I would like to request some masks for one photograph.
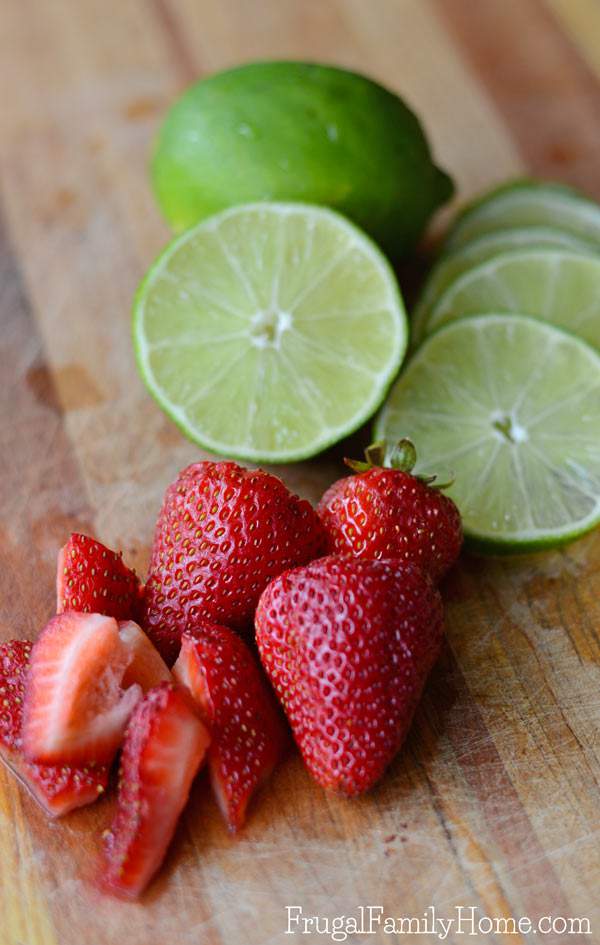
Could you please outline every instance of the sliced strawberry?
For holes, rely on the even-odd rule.
[[[135,683],[139,684],[144,693],[164,681],[172,681],[172,676],[166,664],[144,631],[133,621],[119,622],[119,636],[129,651],[129,661],[121,683],[122,687],[126,688]]]
[[[33,647],[26,688],[23,727],[23,745],[26,758],[39,763],[78,763],[92,760],[100,763],[109,762],[121,744],[126,723],[141,694],[141,687],[135,684],[123,691],[122,681],[130,659],[130,652],[120,636],[117,621],[103,615],[66,612],[51,619]]]
[[[109,771],[106,766],[92,764],[80,767],[36,765],[26,761],[22,754],[21,733],[26,676],[32,647],[30,642],[14,640],[0,645],[0,756],[50,817],[59,817],[78,807],[86,805],[96,800],[106,789]]]
[[[147,693],[138,704],[128,724],[122,753],[117,810],[112,826],[106,835],[105,862],[102,871],[102,886],[121,898],[134,899],[140,895],[160,865],[173,835],[180,814],[187,800],[192,782],[203,760],[210,741],[209,733],[198,716],[188,694],[181,688],[171,683],[164,683]]]
[[[123,563],[122,554],[114,552],[96,540],[83,534],[74,533],[59,552],[57,566],[57,612],[74,611],[89,613],[100,613],[120,620],[137,619],[141,601],[142,587],[137,575]]]
[[[173,669],[173,676],[190,690],[211,730],[211,744],[208,757],[212,786],[225,820],[233,832],[243,825],[248,802],[257,789],[269,776],[282,755],[287,741],[285,724],[259,666],[248,647],[235,632],[224,626],[206,623],[195,631],[184,633],[179,657]]]

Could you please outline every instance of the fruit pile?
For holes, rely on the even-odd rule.
[[[286,718],[309,772],[321,786],[351,796],[368,790],[380,778],[404,740],[429,671],[439,655],[443,636],[441,599],[435,584],[457,559],[463,537],[456,506],[430,481],[413,476],[414,447],[405,440],[387,454],[382,443],[369,448],[355,475],[338,481],[325,493],[317,509],[290,493],[278,477],[229,462],[199,462],[185,469],[167,490],[156,526],[148,578],[144,586],[118,555],[93,538],[74,533],[57,557],[57,612],[33,643],[15,640],[0,645],[0,755],[50,817],[59,817],[100,797],[110,784],[112,765],[120,752],[116,810],[105,840],[99,882],[106,891],[123,898],[138,898],[161,863],[198,771],[206,760],[213,792],[230,831],[242,827],[251,797],[280,761],[290,740]]]
[[[421,472],[446,465],[454,471],[454,482],[447,491],[460,508],[469,545],[493,552],[525,552],[563,544],[591,530],[600,520],[600,354],[600,206],[563,185],[525,180],[506,184],[466,207],[451,229],[440,257],[423,289],[412,318],[413,353],[374,425],[377,438],[410,437],[420,444]]]
[[[558,546],[588,532],[600,522],[600,396],[600,206],[565,185],[527,180],[508,183],[475,201],[460,214],[425,285],[409,325],[394,274],[380,248],[394,261],[411,247],[432,211],[451,195],[450,179],[434,165],[420,124],[401,100],[366,78],[334,68],[282,62],[251,64],[204,79],[189,89],[170,109],[159,135],[153,163],[154,194],[166,218],[179,233],[150,268],[137,293],[132,317],[138,370],[155,400],[189,438],[211,452],[257,463],[289,462],[313,456],[358,428],[376,413],[374,439],[394,442],[407,437],[420,445],[419,474],[442,470],[454,480],[447,491],[460,509],[469,546],[492,553],[522,553]]]

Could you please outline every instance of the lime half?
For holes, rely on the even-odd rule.
[[[460,317],[488,312],[512,312],[544,319],[578,335],[600,349],[600,256],[579,254],[563,250],[541,249],[501,254],[470,270],[453,282],[432,308],[425,330],[429,333],[446,323]]]
[[[485,233],[509,227],[534,226],[551,226],[565,230],[577,237],[600,246],[600,206],[573,188],[558,183],[529,180],[516,180],[498,187],[472,202],[460,213],[450,231],[445,244],[445,249],[454,249]]]
[[[513,250],[522,249],[560,248],[588,254],[594,251],[590,244],[564,231],[550,227],[523,227],[502,229],[497,232],[487,233],[470,241],[457,249],[443,254],[429,274],[411,318],[411,331],[413,343],[418,344],[427,331],[426,329],[431,309],[446,289],[462,274],[501,253]]]
[[[390,266],[375,245],[356,227],[334,211],[308,205],[261,203],[234,207],[208,219],[176,238],[153,264],[137,292],[133,315],[134,342],[139,370],[153,397],[188,437],[210,451],[252,461],[285,462],[312,456],[359,427],[379,406],[402,361],[407,341],[407,322],[399,290]]]
[[[484,551],[517,553],[562,544],[588,531],[600,522],[600,356],[588,344],[556,327],[518,315],[488,315],[455,321],[427,339],[398,379],[376,423],[375,437],[395,441],[407,435],[416,443],[420,473],[452,469],[456,478],[447,491],[460,508],[467,537]]]

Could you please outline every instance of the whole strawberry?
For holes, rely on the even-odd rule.
[[[261,470],[249,470],[234,463],[205,461],[189,466],[167,490],[156,527],[145,597],[145,628],[166,659],[172,662],[177,655],[182,634],[204,620],[225,624],[238,631],[250,630],[258,597],[271,579],[287,569],[307,562],[325,551],[325,535],[320,520],[309,502],[291,494],[279,478]]]
[[[283,574],[269,585],[261,597],[256,614],[256,635],[261,660],[283,704],[295,737],[309,771],[322,786],[351,796],[366,791],[379,779],[404,740],[428,673],[440,652],[443,635],[441,597],[427,575],[416,566],[398,561],[386,561],[330,556]]]
[[[389,465],[385,465],[385,443],[376,443],[366,450],[366,462],[345,461],[358,474],[338,480],[325,492],[318,506],[318,512],[328,533],[328,549],[331,553],[350,554],[360,558],[388,559],[397,558],[417,564],[426,570],[435,581],[439,580],[458,558],[463,538],[459,511],[453,501],[432,485],[434,477],[421,478],[410,473],[417,459],[414,447],[410,441],[403,440],[390,452]]]

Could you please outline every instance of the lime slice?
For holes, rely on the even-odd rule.
[[[588,254],[594,251],[590,244],[566,232],[550,227],[531,227],[509,228],[485,234],[450,252],[443,254],[429,274],[413,313],[411,321],[411,330],[413,343],[418,343],[426,333],[426,327],[431,309],[442,294],[454,280],[468,270],[503,252],[519,249],[562,248]]]
[[[513,312],[544,319],[580,336],[600,349],[600,256],[579,254],[564,250],[541,249],[528,251],[515,251],[497,256],[465,273],[453,282],[432,308],[425,329],[428,334],[451,320],[465,316],[490,312]]]
[[[379,250],[359,229],[335,212],[310,205],[261,203],[231,208],[200,223],[174,240],[155,261],[139,288],[134,305],[133,330],[137,362],[142,377],[159,404],[188,437],[210,451],[252,461],[286,462],[314,455],[359,427],[380,405],[405,353],[408,329],[401,297],[392,270]]]
[[[577,237],[600,246],[600,206],[572,188],[558,183],[528,180],[516,180],[500,186],[471,203],[460,213],[450,231],[445,244],[445,249],[455,249],[469,241],[486,233],[509,227],[534,226],[551,226],[565,230]]]
[[[514,553],[562,544],[592,529],[600,520],[600,356],[585,342],[553,326],[523,316],[489,315],[458,320],[426,339],[395,384],[375,426],[375,438],[396,441],[405,435],[415,442],[419,458],[417,472],[430,473],[451,467],[456,478],[447,491],[461,510],[466,536],[483,550]]]

